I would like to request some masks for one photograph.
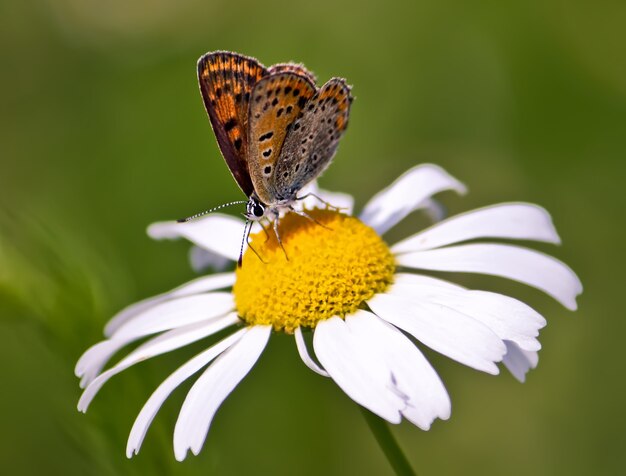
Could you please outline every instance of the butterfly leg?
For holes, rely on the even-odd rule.
[[[263,221],[259,220],[259,223],[265,233],[266,237],[265,243],[266,242],[270,239],[270,237],[269,233],[266,227],[262,222]]]
[[[251,249],[263,264],[268,264],[260,255],[254,248],[251,244],[251,243],[248,236],[246,240],[247,240],[248,247]]]
[[[285,249],[282,242],[278,229],[278,221],[279,221],[278,217],[276,217],[273,224],[273,229],[278,242],[284,254],[287,261],[289,261],[289,258]]]
[[[311,192],[303,196],[295,198],[299,201],[303,200],[309,197],[313,197],[317,199],[320,202],[324,204],[328,208],[332,209],[336,211],[347,210],[347,208],[343,207],[337,207],[324,200],[321,197]]]
[[[313,217],[311,216],[303,210],[298,210],[290,206],[290,210],[295,213],[299,215],[308,219],[314,223],[328,230],[332,230],[333,229],[321,223]]]

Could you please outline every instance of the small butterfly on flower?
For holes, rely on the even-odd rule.
[[[304,186],[318,177],[329,166],[347,126],[352,98],[350,88],[342,78],[332,78],[319,88],[315,84],[315,76],[302,65],[290,63],[277,64],[267,68],[253,58],[230,52],[218,51],[203,55],[198,62],[198,76],[202,97],[221,152],[236,182],[248,198],[245,215],[248,220],[244,237],[248,237],[252,223],[264,218],[274,222],[274,229],[278,242],[282,245],[278,231],[278,220],[283,212],[292,211],[307,217],[306,212],[294,208],[295,201],[303,199],[297,195]],[[210,210],[179,221],[189,221],[212,211]]]

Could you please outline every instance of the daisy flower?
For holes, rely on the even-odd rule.
[[[583,289],[575,273],[559,260],[526,247],[483,240],[529,240],[558,244],[560,240],[547,212],[539,206],[525,203],[497,204],[448,218],[389,247],[381,236],[412,212],[423,208],[437,216],[437,207],[431,196],[448,189],[464,194],[466,187],[437,166],[427,164],[414,167],[369,201],[358,218],[351,215],[353,199],[344,194],[316,191],[319,196],[343,211],[313,208],[313,196],[303,201],[314,222],[291,212],[280,220],[279,230],[284,246],[284,252],[272,233],[258,232],[250,236],[255,253],[248,249],[243,255],[243,266],[233,271],[198,278],[169,292],[138,302],[121,311],[105,326],[106,339],[87,350],[75,366],[84,391],[77,407],[84,412],[101,387],[113,376],[141,361],[182,347],[230,327],[232,334],[190,359],[163,381],[144,405],[132,427],[127,446],[127,457],[137,453],[152,421],[164,401],[183,382],[202,371],[184,400],[174,431],[174,453],[182,461],[190,449],[195,455],[201,450],[214,415],[226,397],[253,367],[267,344],[272,331],[293,334],[299,356],[312,371],[332,379],[352,400],[390,423],[398,423],[404,418],[426,431],[435,419],[449,419],[451,408],[450,398],[438,375],[419,349],[423,345],[467,366],[493,375],[498,373],[500,362],[521,382],[529,369],[538,365],[539,331],[547,322],[539,313],[517,299],[497,293],[470,289],[421,273],[432,271],[488,274],[521,282],[545,292],[570,310],[576,309],[576,297]],[[156,239],[185,237],[197,246],[190,253],[195,267],[238,260],[243,221],[233,217],[217,214],[189,223],[162,222],[151,225],[147,233]],[[111,367],[103,370],[112,356],[128,344],[152,336]],[[304,330],[313,332],[312,345],[306,345]]]

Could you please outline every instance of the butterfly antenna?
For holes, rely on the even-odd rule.
[[[244,245],[250,232],[251,228],[250,220],[246,219],[246,221],[244,227],[244,231],[240,248],[240,252],[238,260],[238,267],[242,267],[242,261]],[[248,225],[250,225],[249,229]]]
[[[226,207],[238,204],[244,204],[248,202],[244,201],[234,201],[232,202],[226,203],[210,209],[196,214],[182,219],[177,220],[178,223],[185,223],[194,220],[221,209]]]
[[[253,224],[250,220],[246,219],[246,222],[244,228],[244,232],[240,249],[240,253],[238,261],[238,267],[242,267],[242,260],[243,256],[244,246],[247,242],[249,248],[252,250],[262,263],[267,264],[266,262],[252,246],[249,240],[249,238]]]

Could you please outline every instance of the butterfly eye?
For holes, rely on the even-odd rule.
[[[265,210],[263,206],[259,204],[255,204],[253,208],[253,213],[255,217],[260,218],[264,216]]]

